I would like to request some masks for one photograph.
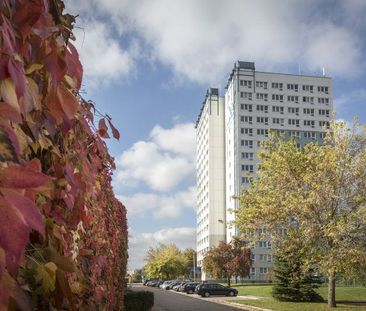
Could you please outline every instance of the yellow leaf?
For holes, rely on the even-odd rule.
[[[55,290],[56,276],[57,267],[53,262],[49,262],[45,264],[40,264],[37,268],[35,277],[37,282],[40,282],[43,289],[46,293],[51,292]]]
[[[18,100],[15,89],[15,85],[11,78],[7,78],[7,79],[0,81],[0,94],[4,101],[6,102],[14,108],[15,108],[18,113],[19,111],[19,107]]]
[[[25,74],[29,75],[30,74],[43,68],[43,64],[39,64],[35,63],[36,64],[32,64],[25,69]]]
[[[76,86],[76,84],[73,78],[68,75],[66,75],[65,74],[64,79],[68,85],[72,88],[75,88]]]

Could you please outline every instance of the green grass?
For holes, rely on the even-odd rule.
[[[233,287],[237,288],[240,296],[257,296],[262,298],[258,300],[247,300],[235,301],[238,303],[270,309],[277,311],[293,311],[315,311],[328,310],[326,302],[324,303],[304,303],[282,302],[274,300],[271,295],[272,285],[234,286]],[[366,302],[366,287],[339,287],[336,288],[337,310],[341,311],[354,310],[366,310],[366,303],[357,305],[357,302]],[[324,299],[327,299],[327,287],[320,287],[318,291]]]

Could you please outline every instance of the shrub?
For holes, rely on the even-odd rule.
[[[137,291],[139,292],[131,291],[127,291],[125,297],[124,303],[125,309],[125,311],[145,311],[149,310],[153,307],[154,303],[154,295],[152,292],[146,291]]]

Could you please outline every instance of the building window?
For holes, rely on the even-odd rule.
[[[257,117],[257,123],[261,123],[267,125],[268,125],[268,117]]]
[[[298,84],[287,84],[287,88],[288,90],[292,90],[296,92],[298,92]]]
[[[252,112],[253,106],[252,104],[241,104],[241,109],[244,110],[249,111],[247,112]]]
[[[293,107],[288,107],[288,113],[299,115],[299,108],[295,107],[297,108]]]
[[[254,167],[255,166],[251,165],[244,164],[242,165],[241,166],[242,171],[244,171],[252,173],[254,172]]]
[[[266,105],[256,105],[257,112],[258,111],[259,111],[263,112],[268,113],[268,106]]]
[[[300,120],[296,119],[288,119],[288,124],[291,125],[298,127],[300,126]]]
[[[249,124],[252,124],[253,119],[252,116],[241,116],[241,121]]]
[[[313,85],[303,85],[302,88],[303,91],[311,92],[312,94],[313,90],[313,87],[314,89]]]
[[[256,81],[256,87],[258,88],[262,88],[267,89],[267,87],[268,83],[266,82],[260,81]]]
[[[327,121],[319,121],[319,126],[322,127],[326,127],[328,130],[330,127],[330,123]]]
[[[273,124],[278,124],[282,126],[284,125],[284,119],[282,118],[273,118],[272,121]]]
[[[312,108],[305,108],[304,107],[303,112],[305,115],[309,115],[314,116],[314,109]]]
[[[329,103],[329,98],[318,98],[318,102],[319,104],[323,104],[328,105]]]
[[[292,95],[287,97],[288,102],[292,102],[297,103],[299,102],[299,96],[296,96]]]
[[[252,100],[252,93],[248,92],[240,92],[240,97],[243,98],[250,100]]]
[[[306,103],[314,104],[314,97],[304,96],[303,97],[303,102]]]
[[[314,128],[315,126],[315,121],[313,120],[304,120],[304,126],[310,127]]]
[[[276,94],[272,94],[272,100],[274,101],[278,101],[283,102],[283,95]]]
[[[268,137],[268,129],[257,129],[257,135]]]
[[[318,86],[318,92],[328,94],[329,90],[330,89],[326,86]]]
[[[253,129],[251,128],[241,128],[241,134],[245,134],[251,136],[253,136]]]
[[[257,100],[261,100],[268,101],[268,94],[262,93],[256,93],[256,98]]]
[[[249,184],[250,182],[250,178],[246,176],[245,176],[243,177],[242,178],[242,184]]]
[[[251,140],[241,140],[241,146],[244,146],[249,148],[253,148],[253,141]]]
[[[258,273],[263,274],[267,274],[268,272],[268,268],[266,267],[260,267],[259,270],[260,268],[260,272]]]
[[[278,89],[282,91],[283,89],[283,83],[281,83],[273,82],[272,85],[273,90],[274,89]]]
[[[241,154],[243,159],[249,160],[253,160],[254,158],[254,153],[248,152],[242,152]]]
[[[326,109],[319,109],[318,112],[320,116],[324,116],[329,117],[330,111]]]
[[[284,107],[282,106],[272,106],[272,111],[274,112],[283,114],[284,112]]]

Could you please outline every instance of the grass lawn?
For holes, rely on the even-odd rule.
[[[239,291],[239,295],[243,296],[250,295],[262,297],[264,299],[256,300],[247,300],[235,301],[238,303],[244,304],[281,311],[307,311],[328,310],[326,303],[304,303],[282,302],[274,300],[271,295],[272,286],[257,286],[234,286]],[[337,287],[336,290],[337,310],[343,311],[352,310],[366,310],[366,287]],[[327,298],[327,287],[322,287],[317,289],[323,298]],[[357,302],[364,302],[364,304],[357,304]]]

